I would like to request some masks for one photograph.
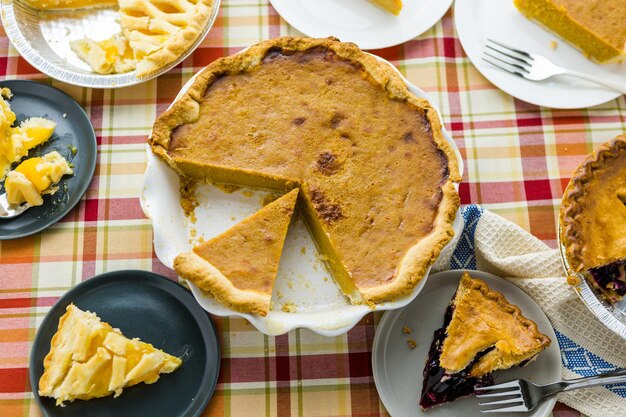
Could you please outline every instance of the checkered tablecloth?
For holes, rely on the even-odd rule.
[[[0,79],[23,78],[44,81],[70,94],[86,109],[97,134],[99,158],[96,173],[87,194],[77,207],[59,223],[38,235],[0,243],[0,417],[41,415],[32,397],[27,375],[29,348],[41,319],[60,296],[77,283],[102,272],[132,268],[150,270],[174,278],[174,274],[160,263],[153,252],[151,225],[141,211],[138,196],[145,164],[145,140],[155,118],[168,106],[184,83],[199,69],[219,57],[239,51],[250,44],[281,35],[298,35],[264,0],[223,0],[219,16],[207,39],[183,64],[157,79],[134,87],[114,90],[94,90],[67,85],[47,78],[21,59],[0,28]],[[573,170],[594,147],[626,130],[626,103],[623,97],[592,109],[561,111],[539,108],[515,99],[500,91],[480,75],[465,55],[458,40],[450,11],[436,26],[418,38],[396,47],[372,51],[394,63],[408,79],[432,95],[467,164],[460,191],[463,203],[476,203],[517,223],[554,248],[556,241],[555,221],[561,196]],[[265,337],[242,319],[216,319],[221,338],[223,356],[218,387],[204,415],[243,415],[372,416],[386,415],[373,383],[370,351],[379,314],[371,314],[345,335],[329,339],[301,329],[279,337]],[[558,404],[553,416],[562,417],[580,415]]]

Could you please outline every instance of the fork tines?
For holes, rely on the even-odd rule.
[[[483,53],[482,59],[492,65],[504,70],[515,74],[519,76],[524,77],[529,74],[534,59],[527,53],[513,47],[491,39],[487,39]]]
[[[521,412],[529,411],[524,402],[519,381],[512,381],[506,383],[485,387],[476,388],[475,391],[478,399],[496,399],[496,401],[480,402],[481,410],[482,413],[490,413]],[[499,399],[496,397],[510,397],[512,398]],[[486,407],[496,407],[494,408],[484,408]]]

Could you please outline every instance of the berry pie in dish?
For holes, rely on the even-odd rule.
[[[614,302],[620,300],[626,295],[626,276],[625,272],[626,256],[626,135],[621,135],[604,144],[586,158],[574,174],[564,194],[561,206],[559,219],[561,244],[565,246],[565,255],[570,267],[568,281],[573,285],[580,283],[577,274],[583,274],[607,301]]]
[[[457,290],[446,311],[443,326],[435,331],[428,358],[423,373],[424,379],[420,403],[422,410],[474,394],[474,387],[481,387],[494,384],[491,372],[525,365],[550,345],[551,341],[547,336],[539,332],[536,324],[523,316],[519,308],[509,303],[501,293],[490,289],[484,281],[472,277],[464,272]]]

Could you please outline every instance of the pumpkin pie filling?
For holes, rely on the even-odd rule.
[[[451,224],[458,206],[458,197],[452,183],[459,180],[455,157],[441,133],[438,115],[427,103],[412,96],[398,76],[374,58],[361,52],[356,46],[329,39],[282,38],[263,43],[238,56],[227,58],[201,74],[188,94],[197,104],[197,117],[188,123],[180,123],[180,110],[175,106],[156,122],[152,142],[153,150],[184,176],[198,179],[285,190],[297,185],[302,191],[304,216],[316,244],[342,290],[354,301],[380,302],[410,291],[452,235]]]

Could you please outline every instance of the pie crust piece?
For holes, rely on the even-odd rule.
[[[523,316],[519,308],[509,303],[501,293],[491,290],[484,281],[472,277],[466,272],[462,276],[459,286],[446,312],[443,327],[435,331],[428,358],[423,374],[424,380],[420,402],[420,406],[424,409],[473,394],[474,388],[493,384],[492,371],[511,368],[516,365],[523,366],[550,345],[551,341],[547,336],[539,332],[535,323]]]
[[[210,292],[219,302],[237,311],[256,313],[266,317],[270,307],[271,296],[286,235],[294,210],[299,189],[295,189],[269,204],[251,216],[216,237],[193,248],[193,251],[178,255],[174,262],[174,268],[180,276],[192,282],[202,290]]]
[[[621,135],[604,144],[586,158],[575,172],[564,194],[560,210],[559,222],[561,243],[565,246],[566,257],[571,269],[568,280],[573,286],[580,283],[572,273],[586,273],[590,270],[622,262],[626,257],[626,135]],[[610,301],[620,300],[626,292],[624,276],[620,280],[616,277],[605,282],[601,279],[592,279],[588,280]]]
[[[55,398],[57,405],[63,406],[65,402],[71,402],[77,399],[86,400],[112,395],[116,397],[121,394],[124,388],[143,382],[147,384],[155,383],[163,373],[171,373],[181,365],[182,360],[137,339],[128,339],[117,329],[104,322],[94,313],[81,310],[71,303],[59,321],[58,329],[51,341],[51,348],[44,360],[44,372],[39,381],[39,395]]]
[[[350,43],[342,43],[335,39],[286,38],[261,42],[241,53],[214,61],[199,74],[187,92],[156,120],[149,142],[154,152],[185,178],[281,190],[300,188],[301,207],[305,221],[336,282],[353,303],[378,303],[408,294],[423,277],[453,233],[452,223],[459,205],[455,184],[460,179],[456,156],[442,134],[439,116],[429,103],[411,94],[402,78],[394,69]]]

